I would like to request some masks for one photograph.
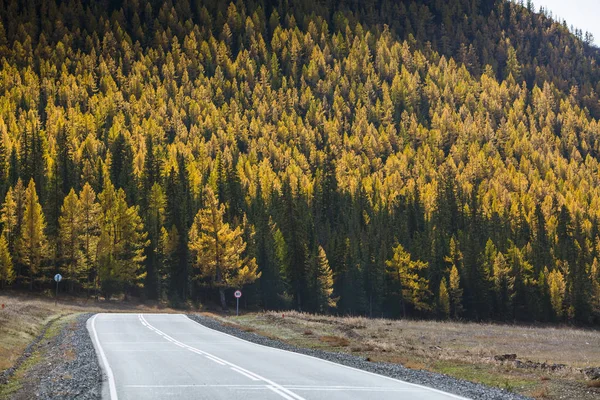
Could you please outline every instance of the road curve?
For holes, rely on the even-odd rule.
[[[386,399],[444,400],[465,398],[422,386],[412,384],[312,357],[259,345],[210,329],[180,314],[98,314],[88,320],[88,328],[106,377],[103,387],[103,400],[153,399],[258,399],[291,400]]]

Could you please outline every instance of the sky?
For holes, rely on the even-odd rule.
[[[595,39],[594,44],[599,47],[600,43],[600,0],[533,0],[535,10],[538,11],[541,6],[552,11],[553,18],[562,22],[563,19],[567,21],[566,25],[581,29],[584,33],[588,31],[592,33]]]

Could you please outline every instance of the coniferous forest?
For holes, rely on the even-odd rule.
[[[231,303],[233,290],[244,289],[243,306],[374,316],[600,324],[600,54],[591,36],[558,21],[534,5],[497,0],[238,1],[229,3],[215,0],[123,1],[0,0],[0,280],[2,287],[38,291],[51,290],[56,271],[64,276],[62,291],[88,297],[134,296],[180,306],[209,302]]]

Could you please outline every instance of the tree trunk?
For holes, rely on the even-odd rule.
[[[405,302],[403,296],[403,289],[402,285],[401,276],[399,271],[398,269],[397,274],[398,280],[400,284],[400,291],[399,289],[400,297],[401,308],[402,310],[404,320],[406,317],[406,309]]]
[[[70,274],[69,285],[69,292],[71,295],[74,291],[74,276],[75,274],[73,270],[73,268],[71,265],[71,270],[69,276]]]
[[[223,288],[219,288],[219,293],[221,305],[223,310],[226,311],[227,309],[227,307],[225,295],[225,289]]]

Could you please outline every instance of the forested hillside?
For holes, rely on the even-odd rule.
[[[0,0],[0,196],[1,202],[0,277],[3,286],[47,290],[57,270],[65,276],[64,290],[87,295],[134,295],[169,301],[172,305],[231,298],[231,289],[242,288],[247,306],[354,314],[448,318],[600,322],[600,103],[600,56],[589,38],[526,6],[499,0],[405,1],[238,1],[234,3],[194,0],[156,1]]]

